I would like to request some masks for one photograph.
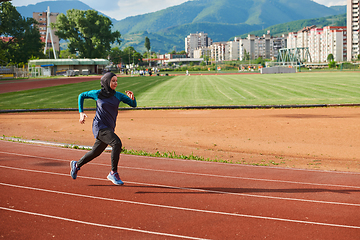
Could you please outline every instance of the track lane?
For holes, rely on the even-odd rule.
[[[120,165],[125,165],[127,169],[122,169],[122,175],[127,181],[125,186],[120,188],[105,179],[109,165],[109,161],[106,157],[96,160],[95,164],[89,164],[85,172],[83,168],[78,180],[74,181],[69,176],[68,162],[59,164],[60,160],[49,160],[56,154],[56,148],[51,148],[51,156],[40,158],[35,156],[27,157],[1,153],[0,165],[20,165],[33,170],[53,172],[54,174],[35,172],[24,172],[23,170],[0,168],[1,182],[22,186],[32,186],[45,189],[83,194],[94,194],[101,197],[114,198],[122,200],[194,209],[208,211],[238,214],[238,216],[202,212],[198,212],[190,214],[188,210],[180,209],[170,211],[170,217],[160,224],[162,229],[166,226],[180,227],[181,232],[190,233],[196,231],[198,238],[210,234],[212,238],[245,236],[248,231],[242,233],[241,229],[252,229],[261,225],[264,231],[260,230],[256,232],[255,236],[279,237],[283,235],[276,232],[281,229],[281,233],[287,233],[286,229],[291,229],[303,234],[308,234],[325,230],[327,234],[318,236],[340,236],[345,233],[351,237],[359,233],[358,229],[345,230],[341,227],[311,224],[313,222],[336,224],[344,223],[348,226],[359,222],[359,206],[341,206],[330,204],[271,199],[257,198],[249,196],[238,195],[244,192],[251,192],[256,194],[277,195],[296,195],[301,199],[305,194],[318,199],[336,196],[340,200],[344,195],[355,204],[358,204],[359,197],[357,186],[343,185],[348,187],[328,186],[321,186],[325,191],[318,191],[317,187],[311,188],[299,185],[306,190],[296,191],[295,183],[283,183],[243,179],[207,176],[215,172],[220,176],[224,169],[235,167],[224,164],[201,163],[162,159],[145,160],[146,164],[153,163],[152,170],[140,170],[129,166],[129,161],[133,164],[143,158],[129,156],[129,160],[123,156]],[[155,206],[140,206],[133,208],[132,202],[130,207],[121,210],[125,211],[132,210],[124,215],[141,216],[145,211],[148,215],[144,224],[156,229],[155,225],[150,224],[149,216],[158,216],[159,209],[151,210]],[[182,170],[186,170],[186,163],[189,174],[177,173],[179,162]],[[345,173],[345,177],[354,180],[359,179],[357,175]],[[204,165],[202,175],[194,174],[202,168],[193,166]],[[23,195],[27,190],[33,195],[33,190],[16,189]],[[301,221],[303,222],[292,222],[280,221],[275,218]],[[57,201],[59,197],[51,196],[56,194],[47,193],[47,198],[52,198]],[[140,220],[134,218],[135,225],[139,225]],[[68,152],[69,149],[57,149],[61,152]],[[155,171],[159,164],[162,171]],[[236,171],[243,168],[235,165]],[[63,153],[61,157],[66,158],[67,153]],[[161,210],[162,216],[167,216],[165,212]],[[89,206],[97,205],[90,201]],[[229,176],[234,173],[225,171]],[[205,227],[199,227],[199,221]],[[219,223],[219,228],[212,226]],[[76,151],[70,151],[74,156]],[[93,176],[90,178],[82,178],[86,176]],[[2,192],[5,186],[0,186]],[[165,164],[168,169],[164,172]],[[268,168],[267,171],[276,170]],[[149,180],[142,183],[145,178]],[[180,222],[186,226],[181,227]],[[79,151],[81,156],[84,151]],[[130,214],[134,211],[138,214]],[[243,174],[238,172],[238,176]],[[283,189],[287,189],[284,194]],[[33,148],[38,147],[29,145]]]

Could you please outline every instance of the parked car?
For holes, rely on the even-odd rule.
[[[89,72],[91,72],[87,69],[83,69],[82,71],[82,75],[89,75]]]

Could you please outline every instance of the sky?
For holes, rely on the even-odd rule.
[[[100,0],[79,0],[86,4],[90,7],[114,19],[121,20],[125,18],[130,16],[134,16],[157,11],[160,10],[183,3],[189,0]],[[325,6],[346,5],[346,0],[312,0]],[[48,1],[50,0],[11,0],[13,6],[19,7],[20,6],[26,6],[30,4],[35,4],[39,2]]]

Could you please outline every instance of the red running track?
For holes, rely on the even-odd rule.
[[[353,173],[329,172],[238,165],[122,155],[120,163],[120,174],[125,186],[115,186],[105,178],[110,170],[110,153],[105,153],[81,169],[77,179],[73,180],[69,175],[69,161],[79,159],[86,151],[46,146],[0,141],[0,237],[6,239],[94,239],[264,239],[360,239],[360,174]]]
[[[18,79],[0,81],[0,94],[3,93],[20,91],[34,89],[49,87],[67,84],[83,82],[97,80],[98,78],[99,82],[101,77],[100,75],[98,76],[92,76],[70,77],[61,78],[45,79],[22,79],[18,80]],[[99,86],[100,88],[100,83]]]

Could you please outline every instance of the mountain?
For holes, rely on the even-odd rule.
[[[123,41],[121,48],[131,45],[140,52],[145,51],[144,43],[144,39],[147,35],[151,41],[151,49],[156,52],[167,52],[172,51],[175,46],[177,50],[184,50],[184,38],[191,33],[204,32],[215,41],[226,41],[236,36],[244,34],[256,30],[261,30],[273,25],[290,22],[303,19],[311,19],[334,15],[342,14],[346,12],[346,7],[342,6],[330,8],[309,0],[295,1],[297,0],[242,0],[239,4],[239,0],[194,0],[155,12],[126,18],[115,23],[113,28],[120,31],[122,35]],[[166,44],[156,43],[160,39],[166,40]]]
[[[33,16],[33,12],[43,12],[47,11],[48,6],[50,7],[50,11],[53,12],[66,14],[66,11],[70,9],[87,10],[95,10],[90,7],[84,3],[78,0],[58,0],[56,1],[46,1],[40,2],[36,4],[30,4],[26,6],[16,7],[17,11],[24,17],[29,17],[29,18]],[[112,21],[114,23],[118,20],[109,17]],[[107,16],[101,13],[99,13],[105,16]]]
[[[123,34],[142,31],[153,32],[157,32],[169,28],[175,27],[186,24],[212,23],[221,24],[241,24],[256,25],[264,27],[296,20],[313,18],[341,14],[340,10],[327,7],[314,2],[311,0],[303,0],[299,1],[293,0],[244,0],[240,1],[236,0],[192,0],[176,6],[171,7],[155,12],[126,18],[114,24],[114,29],[118,30]]]
[[[346,10],[347,6],[346,5],[342,5],[340,6],[332,6],[329,8],[336,10],[336,11],[346,13]]]

